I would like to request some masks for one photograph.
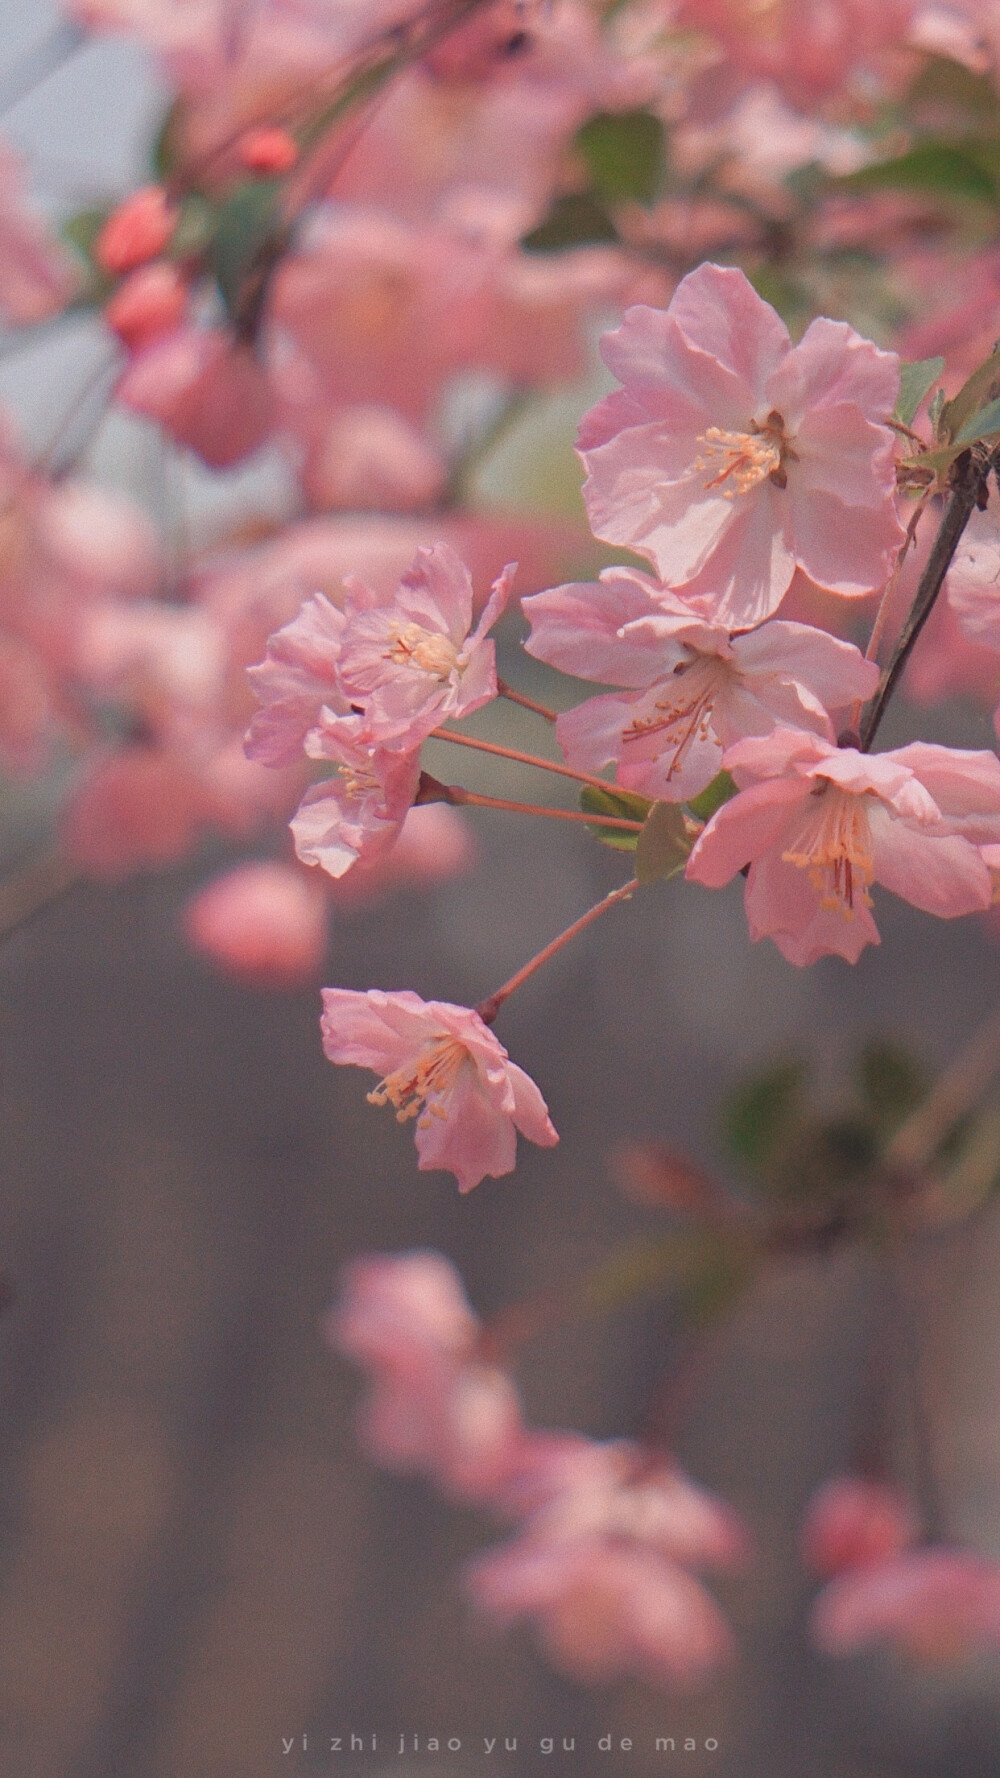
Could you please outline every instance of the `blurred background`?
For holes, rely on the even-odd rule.
[[[473,1623],[455,1582],[461,1560],[495,1533],[411,1480],[375,1473],[354,1447],[355,1378],[319,1334],[339,1267],[358,1252],[434,1246],[455,1260],[480,1313],[568,1279],[659,1219],[622,1197],[607,1158],[625,1138],[654,1137],[740,1183],[718,1139],[719,1102],[744,1075],[797,1054],[811,1060],[820,1097],[835,1103],[860,1040],[876,1035],[903,1042],[931,1068],[944,1064],[997,999],[997,934],[982,921],[933,922],[891,899],[879,906],[883,943],[852,970],[832,958],[805,972],[747,941],[739,885],[711,897],[682,882],[655,885],[566,950],[504,1010],[498,1035],[542,1086],[562,1141],[550,1152],[522,1145],[516,1173],[460,1199],[449,1176],[417,1174],[409,1132],[365,1104],[366,1078],[323,1061],[316,992],[272,994],[222,982],[184,946],[179,910],[206,867],[238,856],[214,844],[192,867],[110,888],[76,887],[9,938],[0,952],[0,1264],[8,1289],[0,1327],[0,1771],[8,1778],[269,1778],[281,1772],[518,1773],[682,1772],[747,1778],[992,1778],[1000,1736],[996,1662],[918,1671],[887,1655],[824,1663],[808,1650],[795,1528],[810,1490],[849,1461],[884,1341],[885,1276],[875,1252],[777,1263],[712,1341],[702,1387],[679,1432],[681,1461],[747,1515],[759,1553],[751,1572],[722,1590],[742,1647],[737,1667],[704,1693],[682,1700],[633,1686],[588,1691],[553,1676],[524,1632],[494,1639]],[[334,919],[324,981],[473,1003],[625,875],[620,860],[581,836],[477,811],[475,866],[434,893],[398,892]],[[1000,1213],[990,1207],[913,1255],[938,1460],[952,1533],[1000,1557]],[[144,151],[162,94],[140,53],[110,42],[90,47],[9,113],[8,133],[58,189],[124,184]],[[671,1308],[640,1303],[603,1322],[580,1319],[525,1347],[519,1373],[533,1421],[610,1436],[634,1431],[680,1337]],[[95,340],[83,322],[66,339],[3,359],[0,384],[30,439],[44,440]],[[281,472],[261,465],[214,483],[212,499],[282,514]],[[102,433],[99,473],[144,487],[142,452],[123,421]],[[3,57],[15,58],[56,16],[43,5],[1,0]],[[547,412],[534,448],[564,452],[595,382]],[[947,706],[933,738],[990,745],[988,718]],[[8,792],[8,846],[23,848],[39,812]],[[543,681],[517,661],[517,624],[505,633],[503,671],[529,692]],[[470,767],[469,786],[496,787]]]

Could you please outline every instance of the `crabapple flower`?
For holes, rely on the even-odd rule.
[[[495,582],[478,624],[472,629],[473,586],[469,571],[450,547],[442,543],[418,550],[416,559],[390,600],[376,604],[366,588],[352,589],[339,653],[338,674],[342,690],[352,705],[364,707],[367,736],[381,745],[408,748],[418,745],[441,721],[467,715],[496,696],[495,646],[487,634],[506,606],[515,569],[509,564]]]
[[[420,1170],[447,1169],[455,1174],[462,1192],[470,1191],[486,1176],[498,1177],[514,1170],[517,1131],[539,1146],[552,1146],[558,1139],[539,1090],[530,1077],[509,1060],[508,1053],[474,1010],[443,1002],[426,1002],[409,990],[394,992],[328,989],[323,992],[322,1033],[325,1053],[331,1062],[373,1069],[381,1078],[368,1097],[370,1104],[394,1106],[399,1123],[416,1119],[415,1135]]]
[[[526,651],[551,665],[596,680],[634,689],[592,698],[559,717],[555,732],[571,766],[593,774],[613,761],[621,785],[654,798],[684,800],[698,794],[720,771],[724,748],[747,735],[764,734],[780,723],[814,730],[832,741],[835,734],[827,711],[872,695],[879,672],[855,647],[811,626],[777,620],[745,635],[731,635],[727,628],[696,615],[647,575],[626,567],[604,570],[597,584],[571,584],[526,598],[522,606],[533,628]]]
[[[983,1647],[1000,1648],[1000,1567],[959,1548],[937,1546],[909,1549],[877,1563],[840,1573],[821,1591],[812,1610],[812,1632],[819,1649],[831,1655],[848,1655],[874,1642],[891,1643],[916,1660],[929,1663],[959,1659]]]
[[[333,775],[308,789],[290,825],[298,856],[305,864],[318,865],[331,876],[338,879],[359,860],[370,862],[394,843],[415,798],[420,776],[419,749],[404,753],[368,745],[363,738],[364,717],[352,716],[332,721],[313,731],[306,744],[310,754],[335,763]]]
[[[430,1475],[449,1494],[468,1501],[489,1497],[503,1486],[518,1457],[523,1436],[520,1405],[515,1388],[503,1371],[478,1356],[479,1323],[467,1301],[454,1268],[442,1255],[427,1250],[397,1255],[375,1255],[353,1262],[346,1270],[339,1299],[325,1321],[325,1330],[332,1345],[366,1371],[372,1388],[361,1410],[361,1439],[370,1454],[387,1468]]]
[[[681,281],[666,311],[640,306],[627,309],[621,328],[603,338],[602,355],[623,386],[584,416],[577,445],[588,473],[584,495],[595,535],[651,558],[662,579],[703,615],[734,630],[752,627],[777,610],[797,567],[816,585],[842,595],[864,595],[886,582],[904,535],[895,508],[894,440],[887,425],[898,391],[898,361],[840,322],[817,318],[796,347],[779,317],[738,270],[704,264]]]
[[[251,861],[222,874],[199,890],[187,904],[183,916],[184,931],[193,948],[218,966],[225,974],[259,987],[291,989],[313,981],[326,949],[326,899],[318,885],[298,869],[276,861]]]
[[[894,1557],[917,1541],[919,1526],[913,1507],[898,1490],[886,1484],[854,1476],[837,1476],[822,1486],[811,1500],[804,1519],[800,1539],[803,1558],[810,1568],[827,1578],[847,1570],[862,1569]]]
[[[296,616],[268,639],[265,661],[248,669],[248,678],[263,706],[251,721],[244,746],[250,758],[271,766],[291,765],[301,757],[307,734],[317,725],[324,707],[335,716],[347,716],[351,706],[340,690],[337,669],[345,620],[343,612],[320,593],[304,601]]]
[[[787,959],[802,966],[830,953],[855,962],[865,946],[880,941],[871,911],[870,885],[876,881],[923,910],[949,919],[990,905],[991,879],[978,847],[996,839],[1000,820],[1000,762],[992,753],[957,750],[920,742],[875,756],[833,746],[820,736],[778,728],[767,737],[742,740],[727,751],[723,759],[741,792],[716,812],[693,847],[685,874],[708,887],[720,887],[749,864],[745,901],[752,939],[770,936]]]

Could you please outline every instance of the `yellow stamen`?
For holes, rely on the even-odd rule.
[[[719,487],[727,500],[749,492],[769,478],[780,488],[786,485],[785,459],[796,457],[784,435],[784,420],[777,411],[771,411],[762,426],[752,420],[746,432],[731,431],[712,426],[696,440],[705,450],[694,460],[694,470],[712,469],[716,473],[704,484],[708,491]]]
[[[869,826],[863,797],[835,788],[827,780],[822,789],[817,810],[809,815],[794,842],[782,855],[783,861],[808,871],[811,883],[820,895],[822,909],[840,911],[847,920],[853,917],[856,903],[871,906],[869,887],[874,873]]]
[[[667,773],[668,780],[680,771],[684,759],[696,740],[706,740],[711,733],[711,719],[725,665],[718,656],[699,657],[674,669],[678,681],[676,691],[667,691],[655,701],[651,715],[637,717],[622,736],[624,746],[662,735],[662,745],[655,749],[655,757],[673,754]]]
[[[447,636],[439,632],[428,631],[418,624],[411,622],[395,631],[387,657],[398,665],[413,665],[445,682],[461,663],[461,657]]]
[[[446,1118],[447,1111],[440,1101],[451,1089],[463,1064],[468,1058],[468,1051],[460,1041],[450,1036],[443,1036],[425,1047],[415,1059],[384,1077],[367,1096],[368,1103],[381,1106],[390,1103],[396,1108],[396,1120],[402,1123],[417,1117],[419,1127],[425,1127],[429,1117]]]

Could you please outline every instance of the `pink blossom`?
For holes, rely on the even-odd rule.
[[[94,247],[95,260],[104,270],[117,274],[126,273],[158,257],[167,246],[177,226],[179,212],[162,185],[150,185],[131,193],[109,216],[98,234]]]
[[[593,774],[613,760],[620,784],[655,798],[683,800],[699,793],[721,769],[723,749],[745,735],[764,734],[778,723],[793,724],[835,739],[827,709],[841,708],[874,692],[879,672],[855,647],[805,625],[776,620],[742,637],[693,613],[647,575],[632,569],[607,569],[596,584],[573,584],[532,596],[522,603],[533,629],[526,651],[567,672],[634,689],[591,699],[558,718],[557,735],[568,760],[576,768]]]
[[[180,443],[194,451],[212,468],[229,467],[251,454],[265,441],[273,425],[274,403],[265,374],[248,347],[234,342],[220,329],[182,327],[137,352],[117,385],[117,397],[124,405],[159,422]]]
[[[308,865],[318,865],[333,878],[341,877],[358,861],[370,862],[394,844],[416,795],[420,776],[419,750],[402,751],[370,746],[365,735],[365,717],[353,716],[328,722],[309,736],[306,748],[314,757],[333,762],[335,773],[308,789],[290,825],[299,858]]]
[[[325,896],[299,869],[273,861],[246,863],[222,874],[200,889],[184,908],[184,929],[192,947],[234,978],[261,987],[291,989],[313,981],[325,953],[327,928]]]
[[[578,444],[589,475],[584,494],[596,535],[650,556],[662,579],[705,616],[732,629],[749,628],[776,610],[798,566],[815,584],[843,595],[862,595],[884,584],[904,536],[895,509],[894,439],[886,424],[898,389],[898,361],[841,323],[818,318],[794,348],[784,324],[738,270],[703,265],[682,280],[666,312],[641,306],[627,310],[622,327],[603,340],[604,358],[625,386],[585,415]]]
[[[469,1191],[486,1176],[498,1177],[514,1170],[517,1131],[540,1146],[552,1146],[558,1139],[537,1086],[509,1058],[507,1052],[475,1011],[446,1003],[424,1001],[412,991],[364,993],[325,989],[322,1028],[325,1052],[329,1060],[372,1069],[382,1077],[368,1099],[372,1104],[392,1104],[401,1123],[414,1119],[420,1170],[443,1168],[455,1172],[461,1192]]]
[[[818,736],[777,727],[768,737],[741,740],[723,756],[742,792],[717,811],[693,847],[686,874],[709,887],[721,887],[749,863],[745,900],[752,939],[771,936],[788,961],[804,965],[827,953],[855,962],[864,946],[880,941],[871,912],[870,885],[877,881],[923,910],[947,918],[985,908],[990,902],[990,875],[977,848],[1000,835],[1000,762],[989,752],[972,752],[919,743],[874,756],[835,746]]]
[[[344,614],[320,592],[304,602],[294,618],[269,638],[265,662],[248,669],[247,675],[263,707],[252,720],[246,739],[248,757],[273,766],[289,765],[301,756],[307,734],[316,726],[325,707],[333,716],[347,716],[351,706],[341,689],[338,674],[339,657],[345,622]]]
[[[873,7],[864,0],[791,0],[762,6],[753,0],[682,0],[673,10],[680,23],[702,29],[717,39],[739,68],[748,75],[775,80],[792,99],[806,108],[841,87],[856,70],[877,65],[879,54],[902,43],[917,0],[887,0],[883,6]]]
[[[497,695],[494,643],[486,637],[506,606],[515,569],[509,564],[496,581],[476,627],[472,629],[473,589],[470,572],[446,544],[419,549],[416,560],[389,601],[376,604],[366,588],[352,589],[338,660],[339,681],[350,703],[364,706],[366,735],[386,745],[411,749],[442,722],[469,714]]]
[[[834,1655],[851,1654],[873,1642],[889,1642],[919,1661],[936,1662],[962,1658],[980,1648],[1000,1646],[1000,1567],[955,1547],[938,1546],[911,1549],[836,1576],[820,1593],[811,1612],[814,1639],[823,1652]]]
[[[22,172],[20,160],[6,145],[0,144],[0,316],[16,324],[35,324],[61,311],[71,300],[81,280],[70,254],[47,232],[41,220],[25,208],[22,199]]]
[[[886,1562],[914,1543],[919,1533],[919,1523],[911,1503],[892,1486],[854,1476],[838,1476],[825,1483],[812,1498],[801,1529],[801,1546],[806,1565],[825,1577]]]
[[[104,309],[104,320],[131,351],[138,351],[180,327],[185,318],[189,299],[188,285],[178,268],[165,261],[157,261],[137,268],[123,281]]]
[[[331,1344],[366,1370],[372,1386],[361,1413],[362,1440],[374,1459],[390,1468],[430,1475],[449,1493],[466,1500],[489,1498],[502,1486],[519,1452],[523,1434],[519,1400],[508,1376],[478,1355],[479,1324],[468,1303],[453,1267],[439,1253],[419,1251],[400,1255],[372,1256],[355,1262],[347,1269],[338,1302],[325,1321]]]
[[[431,506],[441,494],[448,475],[444,458],[420,432],[390,407],[367,404],[343,409],[331,415],[324,403],[317,403],[308,422],[308,444],[302,471],[303,489],[311,505],[320,509],[418,511]]]
[[[71,796],[63,815],[63,843],[70,859],[89,876],[114,881],[138,869],[160,869],[180,861],[190,849],[207,817],[206,796],[190,764],[148,748],[136,747],[92,762],[89,774]]]

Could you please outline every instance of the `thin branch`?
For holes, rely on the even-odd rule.
[[[595,788],[606,793],[614,794],[615,787],[606,780],[581,773],[539,756],[533,755],[444,729],[436,728],[431,733],[430,738],[462,745],[521,764],[526,764]]]
[[[639,887],[639,881],[636,877],[620,888],[612,892],[548,944],[500,987],[477,1006],[476,1011],[486,1024],[492,1023],[502,1005],[525,981],[599,917],[623,900],[630,899]]]
[[[5,941],[47,907],[62,897],[80,881],[82,874],[57,847],[42,853],[0,879],[0,942]]]
[[[507,682],[498,677],[497,683],[499,695],[507,700],[520,706],[542,717],[550,723],[554,723],[558,720],[557,713],[511,688]]]
[[[1000,1011],[999,1007],[973,1035],[954,1060],[938,1077],[925,1099],[900,1127],[884,1151],[883,1162],[892,1171],[917,1172],[931,1162],[941,1145],[963,1115],[977,1103],[1000,1068]]]
[[[616,829],[637,834],[643,830],[644,822],[624,818],[597,816],[583,812],[530,804],[515,800],[498,798],[468,791],[463,787],[437,785],[437,781],[433,781],[442,794],[419,797],[419,801],[443,801],[458,806],[478,806],[557,820]]]
[[[870,749],[887,707],[919,635],[933,608],[963,533],[972,514],[981,503],[994,457],[980,446],[974,446],[955,460],[953,476],[953,488],[911,608],[879,687],[861,726],[860,745],[862,752]]]
[[[69,59],[86,42],[86,34],[82,28],[68,19],[57,24],[41,39],[31,46],[0,75],[0,116],[7,113]]]

